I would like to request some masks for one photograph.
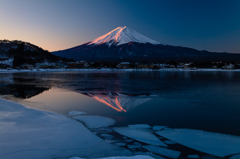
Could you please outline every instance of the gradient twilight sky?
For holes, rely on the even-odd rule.
[[[26,41],[32,43],[50,51],[62,50],[76,46],[92,40],[120,26],[127,26],[152,39],[170,45],[191,47],[201,50],[224,52],[231,52],[240,53],[240,0],[0,0],[0,23],[1,39],[18,40]]]

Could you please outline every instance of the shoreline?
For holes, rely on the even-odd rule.
[[[168,68],[164,69],[160,69],[156,70],[148,69],[34,69],[30,70],[26,69],[17,70],[17,69],[8,70],[4,69],[0,69],[0,73],[13,73],[30,72],[240,72],[240,69],[228,69],[230,70],[224,69],[204,69],[206,68],[200,69],[181,69]]]

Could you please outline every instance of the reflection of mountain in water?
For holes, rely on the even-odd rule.
[[[24,98],[22,99],[30,98],[39,94],[45,91],[50,89],[50,87],[40,87],[35,84],[41,82],[40,79],[33,79],[35,78],[30,79],[16,78],[13,77],[12,79],[8,80],[0,80],[2,82],[0,85],[0,95],[12,95],[18,98]]]
[[[110,107],[120,112],[126,112],[137,107],[138,106],[152,99],[148,96],[144,95],[129,95],[113,93],[105,94],[86,93],[85,93],[83,93],[83,94],[88,96]]]

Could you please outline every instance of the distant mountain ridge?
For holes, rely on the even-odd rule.
[[[43,62],[54,62],[63,61],[67,62],[72,60],[57,56],[52,54],[46,50],[42,49],[42,48],[27,42],[16,40],[12,41],[8,40],[0,40],[0,58],[8,58],[13,59],[13,65],[14,67],[19,66],[25,63],[30,64],[40,63]]]
[[[77,61],[83,60],[86,61],[99,62],[103,61],[108,62],[121,62],[125,61],[132,62],[159,62],[176,61],[180,62],[209,61],[224,61],[229,62],[240,61],[240,54],[228,53],[220,53],[204,51],[200,51],[195,49],[185,47],[177,46],[166,45],[151,39],[137,32],[130,28],[125,26],[126,27],[119,27],[104,35],[99,37],[94,40],[78,46],[68,49],[59,51],[51,52],[55,55],[76,60]]]

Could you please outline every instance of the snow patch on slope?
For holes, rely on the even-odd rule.
[[[108,45],[109,46],[114,45],[112,44],[120,45],[131,42],[146,43],[156,44],[160,44],[160,43],[149,38],[143,35],[142,35],[134,30],[125,26],[126,27],[119,27],[104,35],[97,38],[89,43],[88,45],[97,45],[104,44],[104,43]]]

